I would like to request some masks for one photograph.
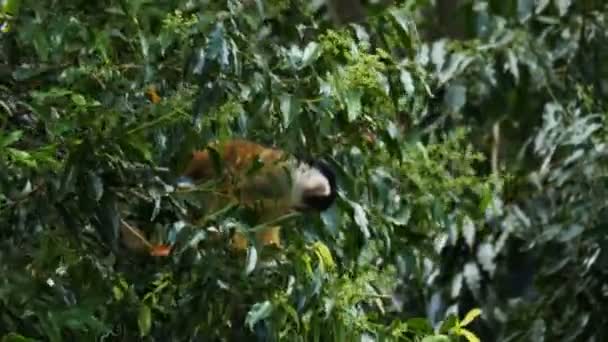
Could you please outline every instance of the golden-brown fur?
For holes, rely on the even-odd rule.
[[[196,184],[204,183],[212,185],[212,189],[205,188],[192,193],[203,204],[204,210],[197,212],[192,216],[207,215],[235,203],[253,210],[258,224],[272,224],[268,227],[257,228],[255,234],[257,243],[262,246],[272,245],[281,246],[280,227],[276,225],[276,220],[294,210],[300,211],[310,209],[321,211],[331,205],[335,196],[335,179],[331,171],[316,162],[314,167],[308,162],[297,161],[291,156],[280,150],[263,146],[246,140],[235,139],[208,145],[207,149],[195,151],[177,183],[178,188],[191,188]],[[132,250],[148,251],[151,255],[166,255],[169,249],[165,246],[150,244],[138,229],[123,221],[122,230],[124,244]],[[236,231],[232,237],[232,248],[238,251],[244,251],[249,244],[245,234]]]

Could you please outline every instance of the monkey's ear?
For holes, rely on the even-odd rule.
[[[299,149],[292,154],[298,162],[307,164],[312,165],[313,159],[310,155],[310,154],[305,151],[301,148],[297,148]]]

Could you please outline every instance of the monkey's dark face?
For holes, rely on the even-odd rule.
[[[294,173],[295,180],[293,194],[294,205],[295,209],[302,211],[323,211],[329,208],[335,200],[336,196],[336,177],[334,172],[328,164],[320,160],[310,160],[301,161]]]

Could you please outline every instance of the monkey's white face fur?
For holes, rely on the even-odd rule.
[[[329,196],[331,192],[331,186],[329,181],[325,175],[318,169],[304,162],[300,162],[292,172],[292,186],[291,199],[293,204],[300,205],[304,205],[304,198],[309,197],[320,197]]]

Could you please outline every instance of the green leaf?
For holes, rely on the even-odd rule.
[[[85,107],[87,104],[87,102],[84,96],[80,94],[72,94],[71,97],[72,102],[78,106],[81,107]]]
[[[333,271],[335,268],[335,263],[330,250],[326,245],[319,241],[314,243],[313,248],[318,257],[321,264],[325,270],[329,271]]]
[[[554,0],[555,5],[557,8],[560,16],[563,16],[567,14],[568,12],[568,10],[572,3],[572,0]]]
[[[562,230],[559,234],[557,238],[558,241],[563,242],[567,242],[579,236],[585,230],[583,226],[579,224],[571,224],[566,230]]]
[[[413,79],[411,75],[407,70],[403,69],[402,69],[400,73],[400,80],[404,88],[405,92],[409,95],[413,95],[415,90]]]
[[[535,14],[541,14],[546,8],[546,7],[550,4],[551,0],[537,0],[536,3]]]
[[[225,29],[222,22],[216,23],[215,29],[211,33],[209,39],[208,45],[207,56],[209,59],[217,61],[223,68],[229,65],[229,51],[228,46],[226,42],[225,35]]]
[[[464,266],[464,274],[467,285],[472,292],[476,293],[480,286],[481,279],[481,275],[478,267],[475,262],[467,262]]]
[[[302,60],[300,68],[303,68],[310,65],[316,61],[319,57],[321,53],[321,49],[319,48],[319,44],[315,42],[310,42],[305,48],[302,55]]]
[[[258,9],[258,13],[260,17],[261,18],[265,18],[266,16],[264,2],[261,0],[255,0],[257,11]]]
[[[447,81],[454,80],[459,75],[473,62],[474,58],[470,56],[460,52],[456,52],[451,55],[447,64],[442,66],[440,73],[439,71],[438,79],[440,84],[445,84],[449,82]]]
[[[138,325],[140,337],[143,337],[148,335],[151,329],[152,321],[152,315],[150,307],[144,304],[141,304],[138,315]]]
[[[547,326],[544,320],[540,318],[539,318],[535,320],[530,328],[529,335],[532,341],[543,341],[547,340],[545,339],[547,332]]]
[[[125,295],[123,290],[118,286],[113,286],[112,289],[113,294],[116,301],[121,301],[124,297]]]
[[[508,63],[507,65],[510,72],[513,76],[514,77],[516,82],[520,81],[519,80],[519,72],[518,61],[516,56],[512,49],[508,49],[507,51],[507,55]]]
[[[25,337],[24,336],[17,333],[12,332],[3,336],[1,341],[4,342],[35,342],[38,340]]]
[[[269,301],[265,301],[263,302],[254,304],[247,314],[245,322],[248,327],[252,330],[258,322],[267,318],[272,314],[273,310],[273,304]]]
[[[15,130],[7,135],[8,136],[0,137],[0,147],[7,147],[20,140],[23,135],[23,131],[19,130]]]
[[[463,108],[466,103],[466,95],[467,90],[465,86],[455,84],[451,84],[447,89],[444,98],[444,102],[445,104],[451,112],[459,112]]]
[[[289,126],[293,119],[299,112],[299,104],[297,100],[293,95],[289,94],[282,94],[280,97],[280,109],[282,114],[283,124],[285,128],[289,127]]]
[[[402,29],[404,33],[409,34],[410,28],[410,13],[408,13],[408,11],[405,7],[403,8],[391,8],[389,12],[398,24],[401,29]]]
[[[439,334],[437,335],[427,336],[422,339],[421,342],[449,342],[450,340],[448,336],[446,335]]]
[[[70,329],[80,331],[88,331],[92,330],[97,333],[106,333],[108,330],[103,323],[98,320],[89,308],[85,307],[76,307],[55,313],[55,319],[58,324]]]
[[[96,201],[100,200],[104,192],[103,183],[100,177],[90,171],[86,173],[86,180],[87,192],[92,199]]]
[[[387,127],[387,132],[390,138],[394,140],[398,140],[400,138],[401,134],[401,133],[398,126],[392,121],[389,121]]]
[[[411,209],[408,207],[403,207],[394,213],[390,216],[386,216],[387,221],[395,225],[400,226],[405,226],[410,221],[411,215]]]
[[[524,22],[528,20],[531,16],[534,11],[535,7],[535,0],[517,0],[517,11],[518,17],[520,22]]]
[[[470,331],[466,329],[460,329],[458,334],[464,336],[467,340],[469,342],[480,342],[480,340],[475,334]]]
[[[338,210],[336,204],[321,213],[321,218],[323,222],[324,226],[334,237],[337,236],[338,232],[341,222],[341,218],[338,214]]]
[[[358,89],[350,89],[346,91],[345,98],[348,116],[348,121],[351,122],[357,119],[360,115],[362,110],[362,106],[361,99],[363,94],[362,90]]]
[[[21,0],[3,0],[2,3],[2,10],[1,12],[12,15],[16,15],[18,12],[21,2]]]
[[[99,223],[96,227],[99,233],[105,241],[107,243],[116,248],[119,234],[120,224],[120,214],[116,200],[116,196],[108,191],[104,191],[104,193],[99,204],[96,209],[96,217]]]
[[[455,314],[449,314],[443,321],[439,329],[439,332],[443,333],[447,333],[453,329],[453,328],[457,328],[459,327],[459,323],[458,318]]]
[[[462,327],[466,326],[471,323],[474,319],[481,315],[482,311],[478,308],[474,308],[467,313],[460,323],[461,328]]]
[[[246,265],[244,272],[246,276],[252,273],[255,268],[257,264],[258,256],[257,250],[254,246],[250,246],[247,250]]]
[[[428,320],[423,318],[416,317],[406,320],[407,324],[410,329],[410,330],[414,331],[419,334],[426,334],[430,333],[434,330]]]
[[[128,143],[131,148],[140,155],[144,160],[148,161],[152,161],[152,157],[151,146],[150,142],[145,140],[142,135],[137,134],[128,136]]]
[[[6,150],[11,158],[13,160],[17,163],[20,163],[28,167],[35,168],[37,167],[37,161],[33,158],[31,154],[25,151],[12,148],[6,148]]]
[[[354,218],[355,222],[360,229],[366,239],[369,239],[371,235],[368,228],[368,222],[369,224],[365,211],[362,206],[357,203],[352,202],[354,203],[351,203],[354,213]]]
[[[474,222],[467,216],[466,215],[463,219],[462,224],[462,233],[466,243],[472,249],[475,242],[475,238],[476,230]]]

